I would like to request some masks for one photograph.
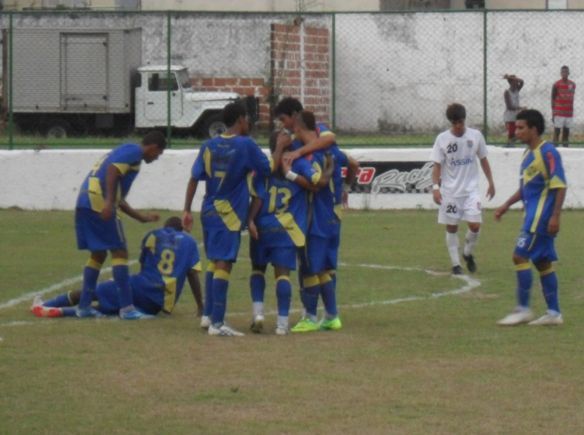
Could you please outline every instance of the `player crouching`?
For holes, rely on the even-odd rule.
[[[181,294],[185,280],[188,280],[198,308],[198,316],[202,311],[202,300],[198,273],[201,269],[198,250],[196,241],[188,234],[183,232],[181,218],[171,217],[166,222],[164,227],[148,232],[142,242],[140,259],[141,271],[130,278],[130,284],[134,306],[146,315],[140,318],[150,318],[162,311],[168,315],[172,312]],[[76,317],[76,307],[81,297],[81,290],[75,290],[58,296],[44,303],[39,297],[35,298],[31,311],[38,317]],[[115,315],[119,312],[120,304],[118,295],[119,291],[115,281],[111,280],[99,284],[94,293],[94,299],[97,303],[95,309],[103,315]]]

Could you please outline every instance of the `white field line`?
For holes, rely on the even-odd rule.
[[[481,282],[476,279],[466,275],[452,275],[452,277],[463,281],[464,285],[455,289],[432,293],[428,296],[413,296],[377,301],[371,301],[362,303],[339,305],[339,308],[348,309],[356,309],[374,306],[392,305],[401,303],[434,299],[442,297],[467,293],[480,286]],[[451,274],[444,272],[439,272],[421,268],[371,264],[357,264],[339,263],[339,266],[350,267],[355,267],[386,270],[395,270],[417,272],[422,272],[432,276],[447,276]],[[228,313],[228,316],[249,316],[252,314],[249,312],[240,312]],[[289,313],[301,312],[303,309],[291,309]],[[275,315],[278,311],[268,311],[266,315]]]
[[[12,299],[0,304],[0,310],[12,307],[21,303],[32,300],[35,296],[42,296],[46,294],[50,293],[69,286],[81,283],[83,280],[83,274],[75,277],[69,278],[57,283],[39,290],[34,291],[26,293],[16,298]],[[101,273],[110,273],[112,270],[111,266],[101,270]],[[129,267],[130,266],[137,263],[137,260],[132,260],[128,262]]]
[[[482,282],[466,275],[453,275],[453,277],[462,281],[464,285],[457,288],[440,292],[434,292],[427,296],[414,296],[352,304],[339,305],[339,308],[348,309],[356,309],[376,306],[393,305],[408,302],[427,300],[448,296],[457,295],[467,293],[480,286]],[[61,288],[66,285],[71,285],[82,281],[82,276],[68,279],[36,292],[31,292],[0,305],[0,309],[16,305],[31,299],[38,294],[45,294]],[[372,264],[357,264],[339,263],[340,266],[349,267],[356,267],[383,270],[395,270],[417,272],[422,272],[432,276],[447,276],[450,274],[443,272],[438,272],[422,268]],[[0,323],[0,327],[5,326],[21,326],[39,324],[38,322],[28,321],[12,321],[4,323]],[[247,316],[251,313],[247,311],[245,312],[236,312],[228,313],[228,316]],[[265,315],[275,315],[278,311],[268,311]],[[301,312],[301,309],[291,309],[291,313]],[[112,268],[106,268],[104,272],[110,271]]]

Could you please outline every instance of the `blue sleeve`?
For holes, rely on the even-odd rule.
[[[342,151],[340,149],[335,143],[330,149],[331,152],[337,165],[343,167],[347,167],[349,163],[347,155]]]
[[[326,124],[322,123],[318,123],[317,126],[317,131],[319,136],[323,136],[329,134],[334,134]]]
[[[109,164],[116,166],[123,176],[131,169],[137,170],[134,166],[140,164],[143,156],[143,152],[141,146],[134,144],[125,144],[113,150],[109,157]]]
[[[251,175],[250,192],[251,196],[261,198],[265,193],[266,177],[254,173],[252,177]]]
[[[315,178],[320,178],[320,174],[306,158],[300,158],[295,160],[292,164],[292,171],[302,176],[314,184],[316,184],[319,180]]]
[[[562,162],[560,153],[556,149],[552,144],[544,153],[544,160],[549,176],[549,185],[550,189],[561,189],[567,187],[567,183]]]
[[[257,175],[264,176],[268,176],[271,172],[271,166],[270,161],[257,144],[251,138],[247,138],[246,143],[248,151],[248,159],[249,169],[255,171]]]
[[[198,180],[206,180],[209,178],[209,174],[206,174],[205,169],[205,153],[209,154],[208,146],[204,143],[201,147],[193,165],[191,173],[193,179]]]

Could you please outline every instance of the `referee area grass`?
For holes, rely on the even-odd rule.
[[[584,395],[584,301],[580,226],[584,216],[583,211],[564,211],[557,243],[560,302],[566,323],[560,327],[497,327],[495,323],[515,306],[515,279],[511,255],[523,215],[517,211],[510,212],[501,223],[494,223],[492,210],[484,211],[485,221],[476,254],[480,287],[463,294],[431,297],[465,285],[447,274],[430,276],[421,269],[447,273],[450,269],[443,228],[437,224],[435,211],[354,211],[347,212],[343,221],[338,291],[343,330],[280,337],[275,335],[275,294],[271,268],[267,273],[266,308],[270,312],[264,334],[236,338],[208,337],[199,327],[188,285],[173,314],[148,321],[126,322],[118,320],[36,319],[29,311],[30,301],[0,310],[0,434],[149,433],[153,434],[342,433],[418,434],[581,433],[584,423],[581,400]],[[36,212],[0,209],[1,232],[0,243],[0,304],[81,274],[87,254],[76,250],[72,212]],[[244,236],[239,259],[232,274],[228,300],[228,323],[247,333],[250,321],[248,237]],[[137,259],[142,234],[156,226],[124,219],[131,259]],[[537,316],[546,311],[536,272],[531,302]],[[294,284],[292,308],[300,309],[297,288]],[[192,234],[201,241],[199,220]],[[391,303],[415,295],[419,300]],[[299,317],[298,311],[291,314],[292,325]],[[370,265],[391,266],[392,270],[375,268]],[[73,285],[45,297],[78,287]],[[172,214],[162,211],[162,220]]]

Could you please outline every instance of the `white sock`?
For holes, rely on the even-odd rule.
[[[460,265],[459,250],[459,241],[457,233],[452,233],[446,232],[446,244],[453,267]]]
[[[289,316],[279,316],[278,314],[277,321],[277,326],[280,328],[284,329],[288,329],[289,324],[288,317]]]
[[[472,254],[477,243],[479,238],[480,232],[480,230],[476,232],[473,232],[469,229],[466,234],[465,238],[465,242],[463,250],[464,255],[467,256],[472,255]]]
[[[262,302],[253,302],[253,315],[256,316],[260,315],[263,316],[264,314],[264,303]]]

